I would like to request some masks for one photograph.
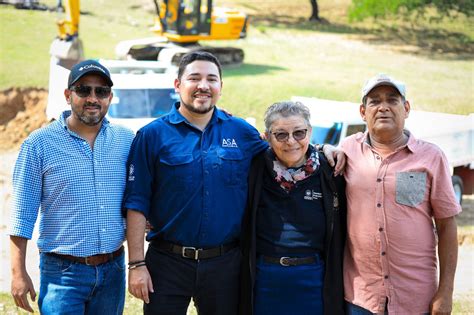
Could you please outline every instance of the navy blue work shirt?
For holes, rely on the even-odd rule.
[[[139,130],[133,142],[128,161],[127,183],[124,200],[124,208],[142,212],[154,228],[147,236],[147,240],[161,239],[181,245],[203,248],[216,246],[232,242],[239,238],[241,230],[241,223],[247,197],[247,178],[251,161],[254,156],[268,147],[267,143],[261,139],[258,131],[242,119],[230,116],[216,108],[209,123],[203,131],[191,125],[178,111],[180,103],[176,103],[169,114],[161,117]]]

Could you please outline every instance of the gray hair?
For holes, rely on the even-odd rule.
[[[300,102],[286,101],[278,102],[273,104],[266,110],[264,118],[265,126],[267,132],[269,132],[272,125],[276,120],[282,117],[298,116],[302,117],[309,128],[310,124],[310,111],[305,105]]]

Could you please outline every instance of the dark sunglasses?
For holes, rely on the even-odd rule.
[[[308,129],[300,129],[292,132],[292,136],[294,140],[299,141],[303,140],[306,137]],[[278,142],[284,142],[288,141],[289,137],[290,134],[287,132],[272,132]]]
[[[111,87],[105,86],[98,86],[94,87],[85,85],[79,85],[77,86],[71,86],[70,90],[75,92],[79,97],[84,98],[90,96],[93,88],[94,90],[95,96],[100,99],[108,98],[110,96],[111,92]]]

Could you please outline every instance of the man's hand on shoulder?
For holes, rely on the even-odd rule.
[[[336,176],[341,175],[345,172],[344,171],[346,164],[346,156],[342,150],[341,149],[328,144],[324,144],[322,150],[327,159],[329,164],[333,167],[335,167],[334,170],[334,175]]]

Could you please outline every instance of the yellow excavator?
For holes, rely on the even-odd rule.
[[[246,36],[247,24],[248,20],[246,15],[239,11],[223,8],[213,7],[213,0],[154,0],[156,15],[155,22],[152,31],[159,36],[120,42],[115,49],[118,59],[153,60],[168,62],[176,65],[184,54],[191,51],[202,50],[210,52],[216,55],[223,65],[238,65],[242,63],[244,58],[244,53],[242,49],[229,47],[219,47],[201,46],[197,41],[206,40],[237,40]],[[66,19],[58,22],[59,34],[51,46],[50,54],[59,59],[58,63],[68,68],[78,60],[83,58],[83,50],[81,41],[78,36],[80,9],[80,0],[68,0],[64,2]]]

